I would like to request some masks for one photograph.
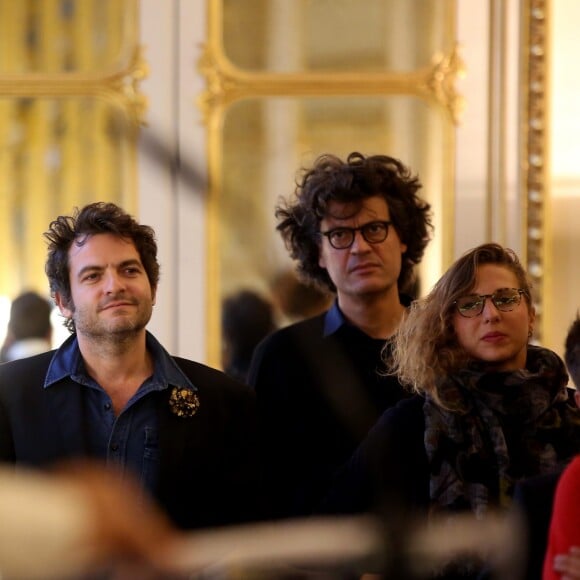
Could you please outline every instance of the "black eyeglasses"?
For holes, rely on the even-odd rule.
[[[481,314],[483,311],[486,299],[490,298],[495,307],[500,311],[505,312],[511,311],[520,304],[522,294],[526,294],[526,290],[514,288],[502,288],[491,294],[477,295],[475,294],[461,297],[454,302],[459,314],[467,318],[473,318]]]
[[[354,242],[356,232],[360,231],[362,236],[367,243],[374,244],[381,243],[387,238],[391,221],[373,221],[357,228],[343,227],[337,227],[325,232],[319,233],[327,237],[332,247],[336,249],[346,249],[351,247]]]

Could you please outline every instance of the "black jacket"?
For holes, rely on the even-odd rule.
[[[335,473],[353,452],[383,411],[408,395],[396,378],[384,375],[381,353],[386,341],[372,338],[347,322],[324,337],[325,314],[279,330],[268,337],[259,345],[254,355],[249,375],[249,383],[256,388],[260,421],[263,429],[264,459],[267,475],[266,483],[276,517],[302,516],[313,512],[327,492]]]
[[[171,413],[168,401],[170,389],[152,394],[158,398],[160,460],[156,498],[176,525],[185,528],[222,525],[256,519],[261,516],[261,482],[258,456],[257,425],[254,394],[249,388],[234,381],[215,369],[185,359],[173,358],[179,367],[197,387],[200,406],[194,417],[184,418]],[[43,388],[44,379],[54,351],[36,356],[0,365],[0,460],[44,469],[59,460],[88,456],[83,417],[83,397],[85,390],[68,378],[48,389]]]

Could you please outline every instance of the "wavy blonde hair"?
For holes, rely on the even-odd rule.
[[[463,368],[472,360],[458,342],[453,323],[455,311],[455,301],[460,297],[470,293],[475,285],[478,266],[485,264],[503,266],[515,274],[520,288],[525,290],[525,299],[531,309],[531,285],[528,277],[516,254],[512,250],[495,243],[486,243],[467,252],[454,263],[440,279],[426,297],[413,302],[406,316],[395,335],[391,360],[386,362],[390,374],[396,374],[401,382],[420,394],[427,394],[439,401],[437,386],[441,380]]]

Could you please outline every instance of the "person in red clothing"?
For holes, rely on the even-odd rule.
[[[543,580],[559,580],[563,578],[580,578],[580,456],[577,456],[564,471],[558,483],[554,503],[549,536],[549,542],[544,565]]]
[[[565,469],[558,483],[555,496],[549,534],[548,546],[544,563],[543,580],[580,579],[580,454]],[[565,345],[565,362],[572,380],[576,387],[575,397],[576,403],[580,408],[580,316],[575,319],[568,332]]]

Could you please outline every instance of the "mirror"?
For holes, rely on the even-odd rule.
[[[300,168],[310,166],[318,154],[330,152],[343,157],[354,150],[366,154],[384,153],[399,158],[420,176],[424,196],[434,207],[436,233],[419,272],[422,285],[429,288],[452,257],[453,229],[442,224],[453,224],[453,121],[458,99],[453,89],[453,79],[461,65],[455,55],[454,0],[442,0],[290,0],[215,0],[208,3],[210,37],[199,65],[209,87],[200,100],[207,121],[210,176],[208,260],[208,363],[221,367],[220,310],[222,300],[240,289],[254,289],[267,297],[279,272],[293,267],[275,227],[274,209],[280,198],[291,195]]]
[[[439,52],[449,52],[454,42],[453,32],[455,8],[455,0],[223,0],[223,20],[217,24],[223,32],[223,54],[234,66],[242,70],[301,74],[314,71],[335,72],[343,71],[372,72],[383,71],[404,72],[430,66],[433,55]]]
[[[280,271],[294,267],[276,229],[274,209],[281,199],[291,196],[300,167],[309,167],[320,153],[331,152],[344,159],[351,151],[358,150],[365,154],[385,153],[400,159],[418,173],[423,185],[422,194],[435,209],[437,231],[419,275],[427,288],[437,279],[442,264],[444,207],[441,201],[450,190],[452,161],[449,148],[441,147],[440,143],[451,138],[452,127],[446,115],[416,97],[385,97],[248,99],[234,104],[228,109],[223,128],[223,159],[220,198],[220,295],[222,299],[242,288],[251,288],[268,295],[272,283]]]
[[[49,2],[19,2],[0,0],[0,203],[0,246],[3,258],[0,270],[0,341],[3,336],[9,302],[22,291],[32,289],[47,295],[48,290],[44,267],[46,248],[42,235],[53,218],[60,213],[69,214],[74,207],[96,200],[114,201],[134,212],[136,205],[135,137],[143,104],[136,82],[144,75],[137,47],[137,0],[106,2],[99,0],[72,0]]]

